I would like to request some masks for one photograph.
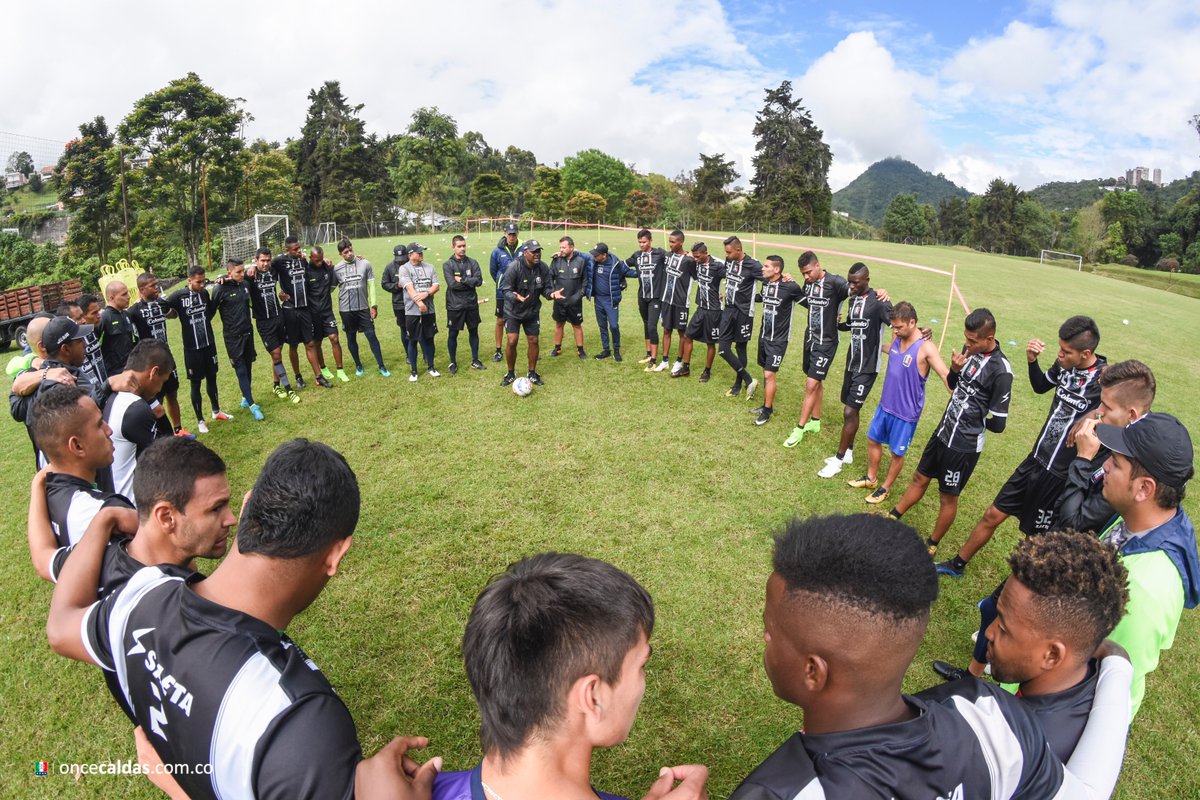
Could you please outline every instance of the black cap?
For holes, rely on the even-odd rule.
[[[53,355],[58,353],[62,345],[69,341],[82,339],[91,333],[93,326],[89,325],[80,326],[68,317],[59,316],[46,323],[42,336],[42,342],[48,354]]]
[[[539,252],[542,250],[542,246],[536,239],[529,239],[523,245],[524,250]]]
[[[394,247],[393,253],[395,257],[407,256],[408,251],[406,245],[400,244]]]
[[[423,253],[427,248],[423,246],[416,242],[412,242],[407,246],[407,250],[410,254],[414,252]]]
[[[1160,413],[1150,413],[1123,427],[1101,424],[1096,427],[1096,434],[1102,444],[1112,450],[1138,462],[1157,481],[1174,488],[1182,488],[1192,475],[1194,453],[1189,433],[1179,420],[1170,414]]]
[[[518,231],[518,227],[516,223],[508,222],[504,227],[504,234],[516,234]]]
[[[602,242],[598,242],[591,252],[594,255],[598,255],[607,254],[609,251],[607,244]]]

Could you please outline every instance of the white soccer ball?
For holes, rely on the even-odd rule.
[[[512,391],[517,395],[521,397],[525,397],[531,394],[533,390],[533,382],[527,377],[518,377],[512,384]]]
[[[1129,325],[1130,323],[1128,319],[1124,319],[1123,322],[1124,325]]]

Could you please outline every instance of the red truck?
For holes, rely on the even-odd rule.
[[[74,279],[66,281],[38,286],[23,287],[0,292],[0,348],[7,347],[9,343],[15,341],[18,347],[23,349],[27,345],[26,327],[31,318],[36,314],[43,311],[52,313],[62,302],[80,297],[82,293],[82,285],[80,280]]]

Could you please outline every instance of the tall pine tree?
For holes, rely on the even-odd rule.
[[[757,140],[756,153],[752,160],[755,174],[752,180],[754,205],[767,222],[822,228],[829,227],[832,197],[827,178],[832,159],[830,148],[823,140],[823,133],[813,122],[810,112],[801,105],[802,98],[793,99],[791,82],[785,80],[775,90],[767,90],[764,107],[756,117],[753,133]]]

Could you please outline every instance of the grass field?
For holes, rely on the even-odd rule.
[[[774,530],[792,515],[863,511],[863,493],[815,476],[838,442],[840,374],[827,384],[823,432],[789,451],[781,445],[801,407],[803,380],[797,343],[781,370],[776,419],[756,429],[743,400],[722,397],[732,376],[719,358],[710,385],[642,373],[639,320],[633,299],[621,306],[626,362],[542,358],[546,386],[524,400],[499,387],[501,365],[408,384],[397,330],[382,293],[379,329],[393,379],[369,375],[331,391],[309,388],[298,406],[278,402],[267,390],[267,359],[260,355],[255,378],[268,421],[256,425],[244,411],[203,438],[227,460],[235,498],[242,496],[271,448],[301,434],[324,441],[344,452],[363,486],[363,514],[343,571],[289,631],[323,669],[351,709],[368,754],[398,733],[426,734],[451,769],[468,768],[478,760],[477,717],[457,651],[467,612],[486,579],[523,555],[548,549],[576,551],[609,560],[639,578],[655,598],[658,617],[641,714],[626,744],[597,756],[593,782],[608,791],[639,798],[664,763],[703,762],[711,769],[710,794],[719,799],[802,722],[798,710],[775,699],[761,665],[761,614]],[[862,242],[763,238],[951,269],[968,303],[991,308],[999,320],[998,338],[1017,371],[1009,430],[990,439],[942,550],[951,555],[1032,443],[1050,402],[1032,393],[1024,372],[1024,344],[1034,336],[1053,343],[1061,320],[1080,312],[1097,319],[1109,361],[1137,356],[1159,376],[1158,410],[1172,412],[1200,434],[1199,301],[1094,275],[955,250]],[[47,647],[43,627],[51,591],[31,570],[23,533],[30,461],[25,432],[13,423],[0,428],[11,467],[1,476],[6,526],[0,568],[0,684],[5,742],[0,760],[0,797],[154,797],[144,778],[33,776],[33,762],[93,762],[133,758],[132,736],[93,668],[56,658]],[[1147,698],[1133,727],[1118,798],[1200,797],[1200,664],[1200,615],[1186,612],[1174,647],[1148,681]],[[932,657],[965,663],[978,619],[974,604],[1006,574],[1005,556],[1020,534],[1009,521],[958,582],[943,581],[926,641],[905,682],[909,692],[933,685]],[[948,324],[943,353],[961,344],[963,311],[955,302],[946,320],[949,278],[929,272],[871,262],[873,284],[913,303],[938,338]],[[946,401],[945,390],[931,381],[927,409],[915,442],[926,442]],[[380,275],[398,239],[355,242]],[[938,503],[932,494],[905,518],[924,535],[932,524]],[[470,235],[470,253],[484,265],[499,234]],[[237,385],[227,365],[220,373],[223,404],[236,412]],[[621,255],[634,251],[633,233],[606,231],[601,236]],[[450,255],[449,236],[422,238],[438,266]],[[483,357],[492,353],[491,302],[483,307]],[[584,311],[588,351],[599,347],[591,309]],[[865,426],[879,388],[864,415],[854,473],[865,460]],[[822,257],[827,269],[844,274],[854,258]],[[581,250],[595,244],[596,231],[573,232]],[[542,353],[549,353],[549,311],[543,314]],[[1200,513],[1195,486],[1185,506],[1195,520]],[[446,367],[444,333],[438,336],[438,367]],[[560,231],[536,232],[549,249]],[[461,336],[459,360],[466,365],[466,336]],[[900,480],[910,477],[919,446]],[[759,243],[759,260],[774,250]]]

